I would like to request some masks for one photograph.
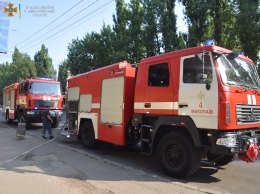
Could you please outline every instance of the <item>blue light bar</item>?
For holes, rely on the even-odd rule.
[[[35,79],[46,80],[52,80],[54,79],[48,78],[37,78]]]
[[[214,39],[208,39],[207,41],[206,39],[205,45],[215,45]]]

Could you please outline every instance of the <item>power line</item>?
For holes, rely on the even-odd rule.
[[[43,30],[47,27],[49,26],[63,16],[75,7],[82,2],[84,1],[82,0],[79,1],[79,2],[69,9],[62,14],[57,18],[55,19],[51,22],[45,26],[35,33],[21,42],[17,44],[16,45],[16,46],[26,41],[34,36]],[[10,48],[12,48],[16,47],[14,46],[12,47]]]
[[[79,22],[90,15],[96,12],[105,6],[109,4],[115,0],[111,0],[106,3],[102,5],[95,10],[91,12],[83,17],[72,23],[61,30],[52,35],[41,41],[26,49],[23,50],[28,50],[33,47],[39,44],[40,44],[45,41],[49,39],[63,31]]]
[[[43,37],[51,32],[62,25],[66,22],[70,20],[76,16],[77,15],[81,13],[83,12],[81,11],[83,11],[95,4],[97,1],[100,1],[98,0],[96,0],[96,1],[86,7],[75,14],[71,17],[65,21],[61,23],[44,34],[37,38],[32,41],[26,45],[20,48],[21,49],[29,45],[39,39]]]
[[[80,23],[76,26],[75,27],[70,29],[59,36],[62,36],[75,28],[76,28],[84,23],[89,20],[98,15],[99,13],[104,11],[108,9],[114,5],[113,3],[112,5],[103,10],[100,10],[100,12],[98,12],[94,15],[86,20]],[[56,37],[51,37],[54,39],[51,39],[47,42],[45,43],[47,43],[56,39]]]

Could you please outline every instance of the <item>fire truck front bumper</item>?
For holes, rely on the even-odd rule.
[[[242,160],[249,162],[253,162],[253,161],[257,160],[259,147],[260,143],[260,129],[253,129],[249,130],[237,131],[228,132],[224,132],[224,131],[216,133],[213,136],[213,146],[211,152],[217,154],[221,155],[232,154],[238,154],[238,157]]]
[[[27,118],[41,118],[41,110],[27,110],[26,113]],[[51,117],[54,118],[61,118],[63,114],[63,111],[61,110],[50,110]]]
[[[63,114],[63,111],[61,110],[53,110],[55,111],[50,111],[51,117],[54,118],[58,118],[56,117],[61,118]]]

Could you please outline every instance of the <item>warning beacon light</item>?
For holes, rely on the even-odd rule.
[[[206,39],[205,45],[215,45],[214,39],[208,39],[207,41]]]

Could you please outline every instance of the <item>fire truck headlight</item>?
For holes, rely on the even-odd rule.
[[[32,115],[36,113],[33,111],[27,111],[27,115]]]
[[[227,147],[237,147],[237,138],[235,137],[221,137],[223,138],[218,138],[216,142],[217,145],[219,145]]]

